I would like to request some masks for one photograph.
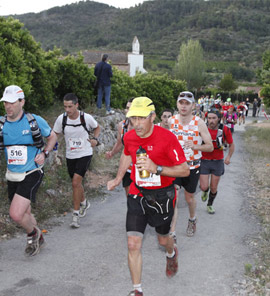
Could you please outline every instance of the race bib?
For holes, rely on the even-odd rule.
[[[25,165],[27,161],[27,147],[25,146],[9,146],[7,148],[8,164],[15,165]]]
[[[160,175],[152,174],[150,174],[150,177],[146,178],[141,178],[139,174],[139,172],[136,166],[135,167],[135,174],[136,184],[141,187],[148,187],[157,186],[161,186],[161,180]]]
[[[228,128],[231,128],[232,126],[229,122],[227,125]]]
[[[83,148],[83,139],[79,138],[69,138],[69,147],[71,151],[75,151],[80,150]]]

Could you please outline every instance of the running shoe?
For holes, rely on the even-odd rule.
[[[207,212],[210,214],[215,214],[215,210],[214,210],[213,206],[207,206]]]
[[[128,295],[129,296],[143,296],[143,292],[139,292],[138,290],[133,290],[135,291],[131,291]]]
[[[173,277],[177,272],[178,270],[178,251],[177,247],[174,247],[175,254],[174,257],[170,258],[166,257],[167,261],[166,270],[166,276],[169,278]]]
[[[87,199],[86,201],[86,205],[85,206],[81,205],[79,213],[79,216],[80,218],[85,217],[86,213],[86,212],[90,207],[90,203]]]
[[[194,235],[196,231],[196,227],[197,219],[196,219],[193,221],[192,222],[189,218],[188,222],[188,226],[186,232],[187,236],[190,237],[194,236]]]
[[[28,256],[33,256],[39,253],[40,249],[40,247],[44,242],[44,240],[41,231],[38,227],[35,227],[36,233],[35,235],[31,236],[27,236],[27,244],[25,250],[25,254]]]
[[[205,202],[208,198],[208,191],[206,192],[207,191],[203,191],[201,197],[202,201]]]
[[[73,213],[72,217],[72,221],[70,225],[72,228],[78,228],[80,227],[79,220],[79,215],[75,213]]]

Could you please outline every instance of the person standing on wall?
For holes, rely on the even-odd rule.
[[[110,104],[111,84],[110,78],[113,76],[112,69],[111,65],[107,63],[108,58],[108,54],[104,54],[101,61],[95,65],[94,74],[96,76],[98,87],[97,108],[100,109],[102,108],[102,104],[103,94],[105,98],[106,114],[107,115],[114,114],[115,112],[111,109]]]

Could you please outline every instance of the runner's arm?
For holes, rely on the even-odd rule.
[[[167,167],[169,166],[162,166],[162,170],[161,174],[162,176],[175,177],[185,177],[189,176],[190,172],[189,165],[188,167],[187,162],[182,162],[184,163],[178,165]],[[155,174],[157,171],[158,164],[154,163],[149,157],[145,156],[140,156],[137,160],[136,164],[138,171],[146,170],[150,172],[151,173]]]
[[[95,138],[99,138],[98,137],[100,133],[101,129],[99,125],[98,124],[96,128],[94,128],[93,133]],[[87,140],[91,143],[92,148],[93,147],[97,146],[99,142],[97,141],[99,140],[93,139],[89,139],[91,140]]]
[[[116,142],[111,151],[107,151],[106,154],[106,158],[109,159],[111,158],[116,154],[121,151],[121,150],[123,146],[121,136],[122,127],[122,123],[121,121],[118,125],[117,141]]]
[[[229,149],[228,154],[225,159],[224,162],[227,166],[228,165],[230,164],[230,160],[234,152],[235,148],[234,142],[230,144],[229,145]]]
[[[108,190],[112,190],[121,183],[122,180],[127,170],[131,164],[132,163],[132,159],[130,155],[125,155],[123,151],[120,160],[119,166],[116,178],[112,180],[110,180],[107,184],[107,188]]]
[[[43,149],[49,152],[53,150],[53,148],[55,145],[57,140],[57,136],[55,132],[52,129],[50,135],[45,139],[47,139],[47,143],[45,148]],[[45,160],[45,153],[41,152],[42,153],[37,154],[35,158],[35,162],[39,165],[43,165]]]
[[[214,149],[212,141],[211,136],[206,125],[203,120],[200,119],[198,123],[199,132],[203,141],[203,144],[199,145],[193,145],[192,149],[195,150],[199,150],[203,152],[212,152]]]

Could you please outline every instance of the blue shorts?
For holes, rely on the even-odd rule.
[[[201,160],[201,172],[199,172],[203,175],[207,175],[212,174],[216,176],[221,176],[223,175],[225,171],[224,166],[224,160],[222,159],[220,160]]]

